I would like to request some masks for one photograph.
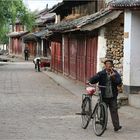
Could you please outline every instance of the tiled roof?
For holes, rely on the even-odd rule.
[[[115,7],[126,8],[129,7],[127,8],[136,7],[140,7],[140,0],[113,0],[110,4],[110,6]]]
[[[40,39],[46,37],[44,36],[48,36],[52,34],[52,32],[47,30],[43,30],[41,31],[32,33],[28,33],[28,34],[23,36],[22,39],[23,37],[23,41],[24,43],[32,41],[36,42],[37,41]]]
[[[64,10],[65,9],[66,11],[67,8],[74,7],[77,5],[79,5],[91,2],[92,1],[94,0],[63,0],[63,1],[53,6],[52,8],[48,9],[48,12],[51,12],[49,13],[54,12],[56,13],[56,11]]]
[[[37,37],[40,37],[45,35],[47,32],[47,30],[43,30],[43,31],[36,32],[33,34]]]
[[[7,35],[7,36],[12,37],[20,37],[28,33],[28,31],[22,31],[20,32],[12,32],[8,34]]]
[[[32,41],[37,42],[39,38],[33,33],[30,33],[22,37],[23,38],[23,42],[26,43]]]
[[[56,19],[55,18],[55,13],[48,13],[44,15],[43,15],[36,19],[36,24],[42,24],[50,20]]]
[[[46,30],[41,30],[43,31],[35,32],[34,34],[36,37],[43,38],[46,36],[52,35],[50,34],[53,32]]]
[[[80,18],[69,21],[63,21],[57,24],[51,25],[46,27],[50,30],[55,31],[57,32],[57,31],[59,32],[67,30],[75,30],[86,24],[92,23],[94,21],[111,12],[111,10],[107,9],[106,10],[98,12],[97,13],[85,16],[84,16]]]
[[[52,25],[48,26],[47,25],[47,29],[52,31],[55,32],[63,32],[75,30],[80,30],[80,28],[88,24],[91,24],[100,19],[108,15],[112,12],[114,11],[112,11],[107,8],[107,9],[100,11],[96,13],[90,15],[84,16],[80,18],[69,21],[64,21],[57,24]]]

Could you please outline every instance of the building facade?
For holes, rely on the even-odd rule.
[[[140,51],[139,46],[140,42],[139,38],[140,34],[139,29],[140,31],[140,2],[139,0],[135,0],[129,1],[120,0],[118,1],[113,1],[111,5],[109,6],[114,10],[120,10],[124,11],[124,54],[123,69],[123,73],[124,93],[126,93],[127,94],[129,98],[129,102],[132,106],[139,107],[140,107],[140,102],[139,104],[140,97],[139,92],[140,94],[140,82],[139,75],[140,73],[139,68],[140,62],[139,55]]]
[[[22,56],[23,52],[24,51],[22,46],[24,45],[22,42],[22,36],[26,35],[28,33],[23,25],[18,21],[14,24],[16,25],[12,25],[11,28],[9,35],[8,33],[9,39],[9,54],[12,55],[18,56]]]
[[[120,45],[115,45],[116,42],[122,38],[123,30],[119,31],[120,25],[123,26],[123,21],[118,23],[117,27],[115,27],[116,20],[113,26],[113,20],[118,19],[122,19],[120,18],[122,11],[113,11],[106,8],[107,4],[106,1],[102,0],[103,1],[82,1],[66,2],[64,1],[48,11],[52,12],[56,12],[56,16],[60,19],[56,24],[48,26],[48,30],[53,32],[50,38],[52,53],[52,62],[51,66],[53,71],[62,73],[67,76],[80,82],[84,83],[92,76],[98,71],[102,69],[103,67],[102,63],[105,58],[109,56],[113,59],[113,53],[108,48],[112,46],[107,42],[111,42],[116,46],[113,51],[114,53],[120,50],[118,47]],[[122,61],[123,53],[121,48],[121,57],[119,53],[115,58],[114,61],[116,65],[115,65],[120,71],[122,74]],[[111,40],[112,32],[108,32],[110,25],[105,26],[112,21],[112,30],[117,28],[119,30],[116,34],[119,32],[119,37]],[[114,34],[115,37],[115,31]]]

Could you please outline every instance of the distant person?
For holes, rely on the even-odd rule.
[[[40,57],[35,57],[37,58],[34,58],[33,62],[35,65],[35,70],[39,72],[40,72]]]
[[[25,61],[28,61],[29,55],[29,50],[27,46],[24,50],[24,53]]]

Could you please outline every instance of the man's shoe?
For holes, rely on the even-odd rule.
[[[121,126],[117,127],[119,128],[114,128],[114,131],[117,131],[121,129],[123,127]]]
[[[95,124],[101,124],[100,121],[96,121]]]

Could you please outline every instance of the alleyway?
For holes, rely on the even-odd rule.
[[[120,132],[116,133],[113,130],[113,128],[110,119],[108,125],[108,129],[102,137],[98,137],[94,135],[91,123],[86,130],[82,130],[80,123],[81,123],[80,116],[75,115],[75,113],[80,111],[81,98],[77,96],[66,90],[42,72],[35,72],[33,63],[28,62],[22,62],[18,63],[12,63],[1,65],[0,63],[0,140],[79,140],[99,140],[97,139],[110,140],[114,139],[123,140],[140,140],[140,119],[138,116],[134,116],[134,114],[139,113],[136,108],[133,113],[127,106],[120,109],[120,118],[123,128]]]

